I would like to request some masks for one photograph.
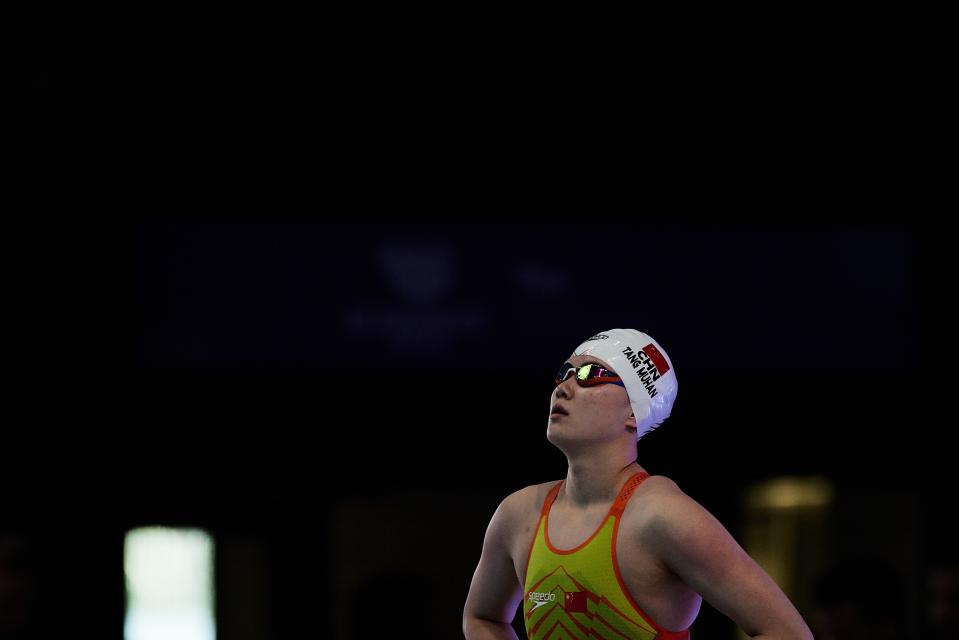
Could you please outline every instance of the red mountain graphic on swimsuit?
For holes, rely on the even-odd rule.
[[[588,638],[621,638],[654,637],[656,632],[640,619],[633,619],[618,609],[608,600],[594,592],[567,572],[564,567],[560,567],[532,586],[527,595],[525,609],[526,624],[529,638],[554,640]],[[530,594],[551,594],[556,597],[544,604],[536,606],[537,596],[530,600]],[[644,636],[636,634],[645,632],[649,635]]]

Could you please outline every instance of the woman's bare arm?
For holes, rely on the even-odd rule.
[[[517,636],[512,628],[511,623],[522,597],[522,590],[510,552],[510,541],[514,532],[514,514],[517,492],[506,498],[499,506],[493,516],[487,529],[479,562],[473,576],[464,610],[463,621],[463,630],[466,640],[516,640]]]
[[[677,488],[652,495],[650,506],[656,514],[642,534],[645,542],[681,580],[696,591],[715,608],[730,618],[751,638],[771,640],[812,640],[811,631],[797,610],[775,582],[741,547],[717,519],[693,499]]]

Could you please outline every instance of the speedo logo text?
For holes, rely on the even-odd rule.
[[[542,606],[555,601],[556,597],[554,593],[548,592],[531,592],[528,593],[528,601],[533,604],[532,608],[529,610],[532,611]]]

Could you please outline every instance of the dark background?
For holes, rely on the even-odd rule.
[[[651,333],[669,352],[682,386],[672,418],[640,446],[640,462],[652,472],[670,476],[739,536],[743,491],[754,482],[780,475],[822,475],[837,487],[828,558],[874,555],[899,572],[910,630],[923,629],[923,571],[949,538],[953,461],[955,236],[945,219],[953,210],[954,66],[945,52],[946,16],[900,3],[661,6],[629,12],[549,6],[353,4],[319,8],[171,2],[100,14],[38,10],[24,20],[22,107],[24,214],[9,230],[15,401],[23,408],[5,429],[2,561],[11,580],[3,615],[36,636],[83,628],[100,638],[120,638],[123,610],[122,535],[141,523],[204,526],[217,536],[220,638],[382,637],[381,619],[393,615],[423,626],[415,637],[454,637],[488,518],[504,495],[527,484],[563,477],[565,460],[543,438],[551,375],[573,347],[597,330],[628,325]],[[731,637],[729,622],[705,605],[696,627],[699,637]],[[413,594],[372,615],[361,604],[385,593]]]

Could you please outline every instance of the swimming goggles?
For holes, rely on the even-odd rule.
[[[557,386],[563,382],[573,373],[579,386],[592,386],[602,384],[616,384],[625,388],[625,385],[620,377],[614,372],[594,363],[586,363],[576,367],[569,362],[565,362],[560,369],[556,376],[555,382]]]

